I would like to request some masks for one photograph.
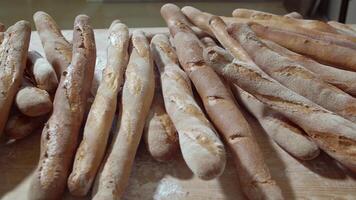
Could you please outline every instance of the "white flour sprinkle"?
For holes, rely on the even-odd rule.
[[[184,192],[182,187],[177,183],[173,180],[170,180],[166,178],[163,178],[160,182],[155,191],[153,199],[156,200],[176,199],[180,199],[188,194],[187,192]]]

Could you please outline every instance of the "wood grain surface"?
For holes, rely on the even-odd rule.
[[[184,162],[181,156],[168,163],[160,163],[153,160],[146,151],[145,146],[141,142],[135,161],[133,172],[124,199],[129,200],[174,200],[178,199],[203,200],[229,200],[244,199],[238,181],[237,175],[230,156],[228,154],[228,162],[225,171],[221,177],[210,181],[203,181],[194,176]],[[245,112],[246,116],[252,127],[253,131],[264,154],[265,159],[271,171],[272,176],[280,186],[286,199],[356,199],[356,174],[353,174],[345,169],[324,153],[314,160],[310,161],[300,161],[292,157],[271,141],[256,120]],[[37,133],[17,142],[0,146],[0,199],[5,200],[27,199],[29,179],[38,162],[41,129]],[[100,80],[101,71],[106,62],[106,30],[95,30],[98,57],[94,85]],[[39,51],[43,56],[43,49],[37,33],[33,32],[31,40],[30,49]],[[143,30],[151,33],[168,32],[166,28],[143,28]],[[67,191],[64,199],[90,199],[90,197],[80,198],[73,198]],[[64,35],[70,40],[72,31],[64,31]],[[92,91],[96,90],[94,86]]]

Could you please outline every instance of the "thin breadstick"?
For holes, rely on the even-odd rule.
[[[330,66],[321,64],[307,57],[294,52],[287,49],[281,46],[276,43],[269,40],[262,40],[264,44],[265,44],[271,49],[281,55],[288,57],[292,61],[312,71],[317,74],[325,81],[333,85],[354,96],[356,96],[356,72],[335,68]]]
[[[58,84],[58,79],[55,71],[50,63],[37,52],[35,51],[30,51],[28,52],[27,63],[27,67],[26,71],[28,72],[27,74],[34,79],[36,83],[35,85],[39,88],[47,91],[48,93],[53,94],[57,88]]]
[[[167,111],[176,127],[179,134],[180,145],[185,161],[192,171],[199,177],[203,179],[211,179],[221,175],[224,169],[226,160],[224,147],[212,125],[211,125],[195,102],[190,102],[195,99],[190,99],[190,93],[179,91],[174,91],[178,93],[165,96],[165,104],[168,100],[175,102],[174,108],[168,109],[166,104]],[[200,42],[185,22],[186,20],[178,7],[172,4],[165,4],[161,9],[161,14],[167,24],[173,38],[173,42],[177,51],[178,58],[184,68],[191,67],[187,73],[190,76],[194,68],[204,65],[202,58],[192,56],[197,49]],[[167,58],[170,54],[175,54],[171,46],[166,42],[160,42],[157,38],[157,43],[153,43],[156,54],[156,64],[158,58],[162,59],[160,68],[169,63],[176,63],[176,61],[169,57]],[[181,112],[174,110],[181,105],[185,107]],[[165,87],[162,80],[162,87]],[[179,95],[179,92],[184,93]],[[190,121],[188,124],[186,120]],[[197,116],[194,116],[195,112]],[[177,116],[182,115],[182,117]]]
[[[49,62],[53,67],[56,72],[58,80],[71,62],[72,58],[72,46],[66,39],[62,34],[60,29],[52,17],[46,13],[42,11],[37,11],[33,16],[34,22],[42,43],[46,57]]]
[[[127,185],[136,153],[143,131],[145,121],[151,105],[154,93],[154,77],[153,62],[151,56],[149,44],[147,39],[142,31],[137,30],[133,32],[132,39],[132,49],[129,61],[125,75],[126,79],[123,87],[122,96],[122,112],[120,122],[120,127],[113,140],[113,143],[107,155],[107,159],[103,162],[103,166],[101,170],[98,174],[95,182],[92,194],[93,200],[112,199],[120,199],[122,196]]]
[[[239,101],[259,122],[264,129],[267,134],[279,145],[285,150],[292,155],[297,158],[303,160],[309,160],[314,158],[319,155],[319,149],[314,142],[310,141],[307,136],[304,135],[302,130],[287,119],[277,112],[269,108],[261,102],[251,95],[241,89],[237,85],[232,85],[232,89],[235,96]],[[225,50],[219,47],[215,46],[211,46],[204,49],[204,52],[209,52],[215,55],[219,56],[220,59],[215,61],[213,65],[220,65],[220,67],[233,63],[233,57]]]
[[[288,88],[329,110],[338,114],[351,121],[356,122],[356,99],[338,88],[322,80],[318,75],[307,69],[287,57],[281,55],[271,49],[257,38],[257,37],[247,24],[240,24],[238,25],[231,25],[228,30],[233,38],[238,41],[257,65],[270,76]]]
[[[63,73],[60,83],[55,95],[53,106],[53,112],[45,126],[42,132],[41,143],[41,151],[39,163],[32,178],[29,193],[29,200],[50,199],[56,200],[62,198],[62,194],[66,187],[67,179],[73,160],[80,128],[83,120],[87,98],[89,95],[95,67],[96,51],[93,31],[89,24],[89,17],[85,15],[79,15],[75,18],[73,33],[73,54],[71,63]]]
[[[285,24],[294,25],[298,27],[302,27],[308,29],[316,30],[324,32],[337,33],[337,32],[333,27],[326,23],[322,21],[317,20],[313,20],[299,19],[286,17],[273,14],[255,10],[239,8],[237,9],[236,9],[232,12],[232,16],[238,18],[247,18],[257,20],[267,20],[271,23],[278,24]]]
[[[212,67],[219,73],[240,87],[254,96],[260,101],[279,112],[285,116],[294,123],[301,127],[319,147],[332,157],[353,171],[356,171],[356,150],[353,146],[356,145],[356,124],[337,115],[321,107],[307,99],[295,93],[268,76],[268,75],[257,69],[258,67],[242,61],[234,56],[237,60],[233,63],[222,67],[214,65],[213,62],[219,59],[218,55],[211,54],[207,51],[205,55],[207,60],[211,60]],[[213,17],[209,22],[214,33],[226,32],[226,26],[220,17]],[[216,34],[217,38],[224,45],[234,45],[226,42],[224,37],[220,37],[220,34]],[[227,33],[223,35],[229,35]]]
[[[161,86],[160,82],[160,78],[157,71],[155,69],[155,93],[150,110],[149,114],[146,121],[144,131],[144,138],[148,151],[153,158],[158,161],[166,161],[170,160],[177,155],[179,147],[178,136],[175,128],[170,118],[165,109]]]
[[[27,21],[19,21],[7,29],[4,33],[4,39],[0,46],[0,137],[1,137],[9,115],[11,106],[18,90],[19,90],[26,65],[26,61],[27,53],[29,45],[31,30],[30,25]]]
[[[103,72],[103,77],[96,94],[94,102],[91,107],[85,126],[84,131],[83,138],[77,151],[75,157],[72,171],[68,179],[68,188],[72,195],[79,196],[83,196],[87,194],[91,186],[99,167],[104,155],[110,130],[111,129],[116,109],[118,92],[121,90],[123,84],[124,74],[127,65],[128,59],[129,32],[127,26],[114,20],[109,29],[108,41],[107,58],[108,62],[106,67]]]
[[[244,18],[225,17],[221,17],[227,24],[242,23],[253,23],[260,24],[268,28],[279,31],[289,33],[296,35],[300,35],[306,38],[318,40],[332,44],[341,46],[351,48],[356,50],[356,37],[347,36],[343,35],[320,31],[312,29],[308,29],[298,26],[284,22],[275,24],[273,20],[260,20]],[[208,13],[203,12],[195,8],[187,6],[182,9],[184,13],[194,25],[198,27],[208,33],[212,34],[208,24],[210,19],[212,15]]]

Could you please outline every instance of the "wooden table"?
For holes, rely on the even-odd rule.
[[[201,200],[229,200],[244,199],[239,186],[237,174],[229,155],[225,172],[217,179],[209,181],[200,180],[188,169],[181,156],[168,163],[160,163],[153,160],[148,154],[143,144],[141,144],[138,151],[128,187],[124,199],[131,200],[146,200],[150,199],[161,200],[165,199],[170,200],[180,199]],[[349,172],[324,153],[314,160],[306,162],[297,160],[285,152],[268,138],[259,124],[251,116],[245,114],[253,129],[273,177],[281,188],[286,199],[356,199],[356,175]],[[29,178],[37,165],[39,154],[40,130],[36,133],[20,141],[0,147],[0,199],[7,200],[25,199],[28,192]],[[95,30],[97,49],[97,66],[95,79],[97,83],[100,78],[100,73],[106,61],[106,30]],[[42,47],[36,32],[32,33],[30,49],[35,49],[43,54]],[[145,31],[154,32],[166,31],[166,28],[146,28]],[[71,38],[71,31],[63,31],[66,37]],[[79,199],[73,197],[66,193],[65,199]],[[91,199],[88,197],[80,199]]]

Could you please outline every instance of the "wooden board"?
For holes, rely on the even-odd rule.
[[[200,180],[188,169],[181,156],[168,163],[160,163],[153,160],[148,154],[143,144],[141,144],[138,151],[128,187],[124,199],[131,200],[165,200],[187,199],[194,200],[229,200],[244,199],[238,182],[238,178],[230,156],[228,156],[228,161],[225,172],[219,178],[209,181]],[[259,124],[251,116],[245,114],[252,127],[256,136],[272,175],[282,189],[286,199],[356,199],[356,175],[346,170],[324,153],[314,160],[306,162],[297,160],[285,152],[268,138]],[[40,137],[40,130],[36,133],[20,141],[0,147],[0,199],[13,200],[18,199],[25,200],[28,192],[29,179],[38,162]],[[100,78],[101,71],[106,61],[106,30],[95,30],[97,49],[97,56],[96,83]],[[36,32],[32,32],[30,48],[43,53],[42,47]],[[146,28],[145,31],[154,32],[168,31],[164,28]],[[66,193],[65,199],[90,199],[89,197],[81,198],[75,198]],[[71,31],[63,31],[66,37],[71,38]]]

